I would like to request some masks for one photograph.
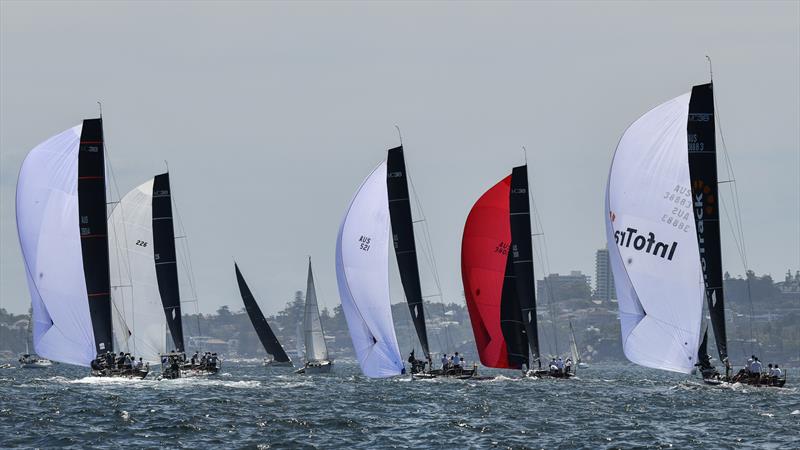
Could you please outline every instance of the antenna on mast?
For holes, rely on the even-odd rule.
[[[708,62],[709,70],[710,81],[713,83],[713,70],[711,58],[707,55],[705,55],[706,58]]]
[[[524,157],[524,162],[526,166],[527,164],[527,151],[525,146],[523,144],[522,148]]]
[[[165,165],[167,173],[169,172],[169,168],[167,160],[164,160]]]
[[[397,130],[400,142],[400,146],[402,147],[403,146],[403,142],[402,135],[401,131],[398,125],[396,124],[395,123],[395,127]]]
[[[102,117],[102,105],[101,101],[97,101],[98,106],[99,110],[99,115],[101,119]]]

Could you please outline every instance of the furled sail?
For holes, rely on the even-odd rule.
[[[237,281],[245,308],[251,321],[262,344],[265,349],[273,358],[277,362],[289,362],[291,361],[273,332],[245,281],[236,263],[235,264],[235,270]]]
[[[310,258],[309,259],[306,298],[304,316],[304,327],[306,351],[306,361],[323,361],[328,360],[328,353],[321,321],[314,282]]]
[[[384,161],[370,175],[359,188],[349,206],[340,226],[336,248],[336,271],[340,297],[355,351],[364,375],[375,378],[392,376],[402,374],[404,369],[394,328],[389,295],[388,273],[389,217],[387,197],[387,166]]]
[[[719,355],[721,362],[728,358],[723,292],[721,245],[717,167],[716,156],[713,84],[693,86],[689,107],[687,128],[689,168],[692,192],[693,211],[695,220],[701,267],[705,284],[706,299]]]
[[[527,164],[513,168],[511,180],[510,195],[510,218],[512,250],[511,252],[516,284],[516,289],[522,313],[522,321],[524,325],[529,346],[533,360],[541,367],[536,308],[533,255],[530,215],[529,190],[527,172]]]
[[[661,105],[642,116],[625,131],[617,147],[609,174],[606,199],[606,225],[609,254],[619,303],[623,348],[628,359],[643,366],[688,373],[694,368],[700,339],[703,281],[698,254],[698,243],[692,209],[692,200],[687,148],[687,129],[690,94],[685,94]]]
[[[502,180],[482,195],[474,205],[466,220],[462,241],[461,266],[465,297],[481,362],[485,366],[499,368],[520,368],[527,360],[526,341],[512,268],[510,266],[511,229],[509,215],[511,175]],[[521,355],[524,351],[524,362]]]
[[[153,192],[154,180],[151,179],[127,193],[114,208],[109,219],[109,235],[112,299],[114,310],[114,335],[116,348],[130,353],[147,361],[155,363],[160,361],[160,354],[166,353],[166,323],[157,279],[154,253],[153,224]]]
[[[153,243],[156,273],[163,310],[172,338],[174,346],[173,350],[180,352],[185,351],[181,312],[178,272],[170,185],[168,172],[154,177],[153,181],[152,204],[152,213]]]
[[[71,364],[88,366],[98,353],[113,350],[109,285],[108,252],[102,128],[101,119],[92,119],[59,134],[38,145],[27,156],[20,169],[16,195],[17,226],[32,302],[33,341],[36,353],[45,358]]]
[[[394,248],[401,280],[416,332],[425,356],[429,356],[429,347],[426,329],[420,278],[413,227],[410,199],[402,146],[389,149],[387,161],[387,190]]]

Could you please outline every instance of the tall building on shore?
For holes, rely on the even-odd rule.
[[[596,255],[595,293],[595,298],[605,301],[616,300],[616,294],[613,273],[610,266],[608,249],[605,248],[597,250]]]

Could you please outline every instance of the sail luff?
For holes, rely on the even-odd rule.
[[[728,359],[724,308],[719,203],[719,197],[716,154],[713,85],[709,83],[692,87],[687,126],[688,158],[692,192],[693,213],[696,225],[699,254],[705,287],[706,299],[719,356],[722,362]]]
[[[177,262],[177,257],[172,209],[171,191],[168,172],[154,177],[152,195],[152,217],[154,260],[158,286],[165,317],[173,340],[174,350],[185,352],[185,346],[182,323],[180,295]]]
[[[107,204],[106,193],[104,148],[102,118],[84,120],[82,128],[78,153],[78,211],[84,274],[95,343],[95,350],[97,355],[113,350],[113,341],[110,284],[108,232],[106,208]]]
[[[290,362],[291,360],[281,345],[268,323],[243,277],[237,264],[235,262],[235,271],[237,282],[244,305],[250,319],[265,350],[273,357],[276,362]]]
[[[310,258],[309,257],[306,297],[304,316],[304,326],[306,350],[306,361],[321,361],[328,360],[328,352],[321,321],[314,282]]]
[[[527,165],[513,167],[511,180],[510,197],[510,220],[512,243],[511,253],[517,293],[522,313],[522,318],[532,358],[541,368],[534,283],[534,270],[529,197],[529,189],[527,173]]]
[[[388,150],[387,165],[387,179],[386,179],[393,243],[402,285],[417,335],[426,359],[430,354],[425,319],[418,262],[417,257],[406,168],[404,160],[403,147],[399,146]]]

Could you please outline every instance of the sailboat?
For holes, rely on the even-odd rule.
[[[690,92],[663,103],[639,118],[624,132],[615,152],[608,179],[606,199],[606,225],[609,253],[619,303],[623,348],[627,359],[642,366],[689,374],[698,366],[708,384],[739,381],[762,385],[783,386],[785,380],[755,374],[737,377],[732,375],[727,350],[723,292],[713,84],[695,85]],[[707,350],[707,329],[703,331],[703,305],[706,300],[719,356],[726,368],[722,376],[712,365]]]
[[[568,378],[574,373],[542,368],[539,344],[534,281],[527,164],[513,168],[512,173],[484,193],[473,206],[466,220],[462,241],[462,278],[467,306],[481,363],[487,367],[524,370],[528,376]]]
[[[407,173],[404,156],[404,151],[402,145],[388,150],[386,163],[387,167],[387,197],[392,233],[393,247],[404,292],[416,333],[423,352],[424,360],[418,360],[412,355],[410,359],[412,375],[419,378],[428,378],[440,376],[452,376],[460,378],[468,378],[477,374],[477,367],[467,368],[459,365],[448,368],[433,369],[425,321],[424,306],[413,224]]]
[[[309,258],[306,297],[303,326],[305,337],[305,344],[306,350],[304,367],[297,370],[296,373],[303,374],[326,373],[330,372],[334,361],[330,359],[325,339],[318,305],[312,270],[310,256]]]
[[[249,317],[266,352],[271,355],[272,359],[264,359],[264,365],[270,367],[293,367],[292,361],[287,354],[274,334],[248,286],[236,263],[234,263],[237,281],[242,299]]]
[[[114,365],[109,264],[109,252],[106,209],[105,155],[102,118],[85,120],[80,124],[48,139],[29,152],[20,168],[16,196],[17,226],[32,303],[33,340],[35,352],[44,358],[69,364],[91,367],[93,376],[143,377],[147,374]]]
[[[42,358],[35,354],[31,354],[30,352],[28,343],[26,341],[26,350],[24,354],[20,355],[19,360],[20,368],[47,368],[52,366],[52,362],[46,358]]]
[[[180,302],[180,294],[169,173],[159,174],[127,193],[114,208],[109,219],[110,246],[116,258],[112,258],[112,280],[113,324],[116,347],[122,350],[135,352],[147,364],[161,364],[162,378],[171,379],[194,375],[204,375],[216,373],[219,368],[218,357],[212,365],[208,358],[202,363],[186,361]],[[167,327],[172,337],[173,350],[167,353],[166,334]]]

